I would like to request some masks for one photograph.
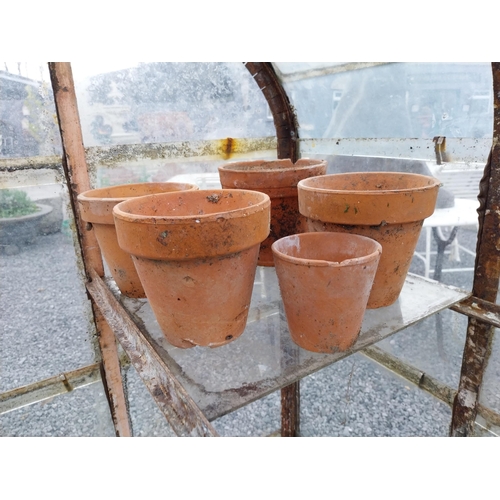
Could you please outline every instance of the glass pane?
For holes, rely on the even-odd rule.
[[[44,202],[41,206],[52,211],[36,220],[16,222],[9,221],[9,230],[13,224],[20,227],[2,238],[3,249],[0,253],[0,295],[2,306],[0,318],[0,350],[2,354],[0,392],[11,389],[92,363],[94,358],[91,340],[94,333],[91,311],[79,270],[70,230],[70,219],[63,209],[62,186],[53,184],[51,188],[60,190],[55,197],[35,201]]]
[[[225,437],[264,437],[280,435],[281,423],[281,392],[277,391],[229,414],[214,420],[212,424],[220,436]]]
[[[281,409],[280,392],[278,391],[272,394],[213,421],[212,424],[219,435],[224,437],[267,436],[277,432],[280,428]],[[129,366],[124,373],[126,387],[129,404],[130,414],[134,436],[151,437],[161,436],[170,437],[175,436],[174,432],[152,398],[133,366]]]
[[[455,198],[455,206],[451,209],[436,209],[433,217],[425,221],[409,271],[430,278],[435,278],[440,269],[439,281],[451,285],[467,290],[471,290],[474,276],[475,254],[477,239],[477,224],[472,226],[462,226],[459,217],[463,216],[477,220],[477,213],[475,209],[475,204],[463,209],[460,204],[463,199]],[[449,218],[450,226],[435,226],[436,232],[432,229],[432,221],[436,221],[441,216],[441,212],[446,213]],[[452,240],[449,244],[445,246],[440,265],[438,261],[438,239],[443,241]],[[456,210],[459,215],[453,220],[452,210]],[[453,227],[456,227],[456,235],[451,239]]]
[[[122,373],[128,401],[128,406],[132,429],[133,436],[148,437],[156,437],[160,436],[167,437],[172,437],[176,436],[165,417],[158,408],[151,395],[137,373],[133,366],[129,365]]]
[[[322,72],[320,62],[308,67],[297,63],[288,66],[277,63],[279,69],[283,68],[283,80],[285,88],[296,109],[300,126],[299,137],[304,138],[432,138],[436,136],[481,138],[492,137],[493,115],[492,76],[490,63],[445,63],[336,63],[324,63]]]
[[[395,436],[447,436],[451,419],[451,410],[447,405],[383,368],[360,354],[356,354],[305,378],[301,384],[301,436]]]
[[[235,341],[213,349],[208,349],[198,346],[188,349],[176,348],[168,342],[162,332],[149,303],[144,299],[131,299],[122,295],[118,298],[130,313],[148,332],[150,345],[176,374],[187,391],[209,419],[215,419],[271,393],[284,386],[338,361],[347,353],[339,352],[332,354],[310,352],[295,345],[290,336],[280,298],[276,273],[274,267],[259,267],[256,278],[245,331]],[[386,308],[366,311],[360,336],[354,349],[363,347],[420,320],[426,314],[439,310],[467,295],[462,292],[433,284],[414,276],[406,282],[398,302]]]
[[[8,436],[15,437],[23,436],[28,437],[111,437],[116,435],[111,419],[108,404],[102,383],[98,382],[63,395],[4,414],[0,416],[0,436],[4,437]]]
[[[162,182],[171,180],[197,183],[201,188],[219,186],[217,167],[226,161],[244,158],[276,159],[276,145],[262,147],[258,139],[253,139],[251,146],[242,146],[255,151],[245,154],[232,152],[242,148],[237,139],[275,137],[274,123],[265,98],[248,70],[240,63],[166,63],[132,63],[127,67],[111,71],[78,63],[72,64],[85,147],[90,147],[87,158],[93,176],[92,181],[96,187],[136,182]],[[106,148],[125,144],[137,146],[112,150],[113,154],[105,154]],[[164,148],[146,146],[152,143],[162,143]],[[214,145],[206,144],[206,140],[218,140]]]
[[[72,222],[68,191],[63,181],[60,142],[51,87],[47,79],[46,64],[29,66],[39,71],[32,71],[41,81],[28,78],[23,74],[0,72],[0,97],[2,148],[0,155],[0,208],[2,212],[0,219],[0,349],[2,356],[0,367],[0,392],[18,387],[90,364],[95,360],[92,342],[94,332],[90,306],[83,283],[70,229]]]
[[[500,426],[493,424],[489,421],[486,421],[481,415],[477,415],[473,432],[475,437],[500,437]],[[497,418],[496,423],[498,424],[499,420]]]
[[[454,389],[458,388],[467,324],[467,317],[449,310],[444,310],[402,331],[390,338],[385,339],[376,345],[380,348],[450,387]]]
[[[49,79],[47,63],[4,63],[5,71],[0,71],[0,158],[61,155],[61,142],[56,120],[51,84]]]
[[[498,422],[500,419],[500,348],[499,331],[496,327],[490,357],[484,375],[483,382],[480,394],[480,403],[499,414]]]
[[[275,136],[275,131],[272,118],[269,113],[266,100],[247,69],[240,63],[214,63],[155,62],[151,63],[131,63],[127,68],[110,71],[76,62],[72,65],[74,74],[85,145],[92,146],[111,144],[168,142],[176,141]]]
[[[467,324],[467,317],[449,310],[445,310],[381,342],[378,346],[454,389],[458,388]],[[477,226],[459,226],[454,240],[445,248],[440,269],[439,281],[466,290],[472,289],[477,233]],[[436,277],[437,238],[449,239],[454,226],[438,226],[439,234],[433,234],[430,227],[426,229],[425,222],[410,268],[410,272],[431,278]],[[438,213],[449,209],[437,209],[434,215],[439,217]],[[457,204],[461,199],[455,197],[455,208],[460,208]],[[426,255],[426,245],[428,244],[430,253]],[[425,259],[430,259],[426,270]],[[478,217],[472,207],[472,216]]]

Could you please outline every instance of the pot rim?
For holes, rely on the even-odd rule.
[[[167,224],[171,225],[178,224],[190,224],[198,222],[214,222],[225,216],[231,217],[231,215],[246,211],[242,216],[250,215],[263,210],[270,204],[270,199],[267,194],[252,190],[232,189],[205,189],[203,190],[176,191],[149,195],[128,199],[117,204],[113,209],[113,213],[114,217],[122,220],[128,222],[147,224]],[[251,193],[256,199],[256,203],[245,207],[239,207],[229,210],[223,210],[207,214],[173,215],[144,215],[136,214],[124,211],[128,204],[137,202],[140,198],[143,202],[147,198],[153,199],[159,197],[198,196],[212,196],[235,195],[241,197],[247,193]]]
[[[171,192],[186,191],[193,191],[198,189],[198,185],[187,183],[170,182],[145,182],[139,183],[121,184],[99,188],[87,190],[79,194],[77,198],[79,202],[106,202],[117,203],[142,196],[147,196],[150,194],[143,195],[143,194],[128,196],[113,197],[107,196],[100,196],[100,194],[115,188],[121,188],[128,187],[132,188],[136,187],[138,188],[146,186],[157,186],[162,187],[171,186],[174,190]]]
[[[274,254],[283,260],[296,265],[315,267],[335,267],[335,268],[359,265],[369,262],[382,255],[382,245],[375,240],[362,235],[330,232],[307,232],[284,237],[274,242],[271,248]],[[329,239],[333,240],[342,235],[343,238],[347,236],[351,239],[356,240],[368,240],[373,243],[375,250],[370,253],[351,258],[338,262],[319,259],[312,259],[301,257],[294,257],[282,252],[278,248],[283,240],[310,238],[310,235],[319,235],[314,237],[322,239]]]
[[[367,195],[372,196],[383,196],[389,193],[398,194],[413,193],[431,190],[442,185],[441,181],[434,177],[420,174],[405,172],[396,172],[372,171],[364,172],[352,172],[329,174],[321,176],[307,178],[299,181],[298,188],[309,191],[315,191],[324,193],[349,194],[359,196]],[[354,178],[360,176],[361,174],[370,177],[381,176],[385,176],[393,178],[402,176],[416,178],[416,179],[427,180],[427,184],[423,184],[417,187],[404,188],[384,189],[377,190],[371,189],[334,189],[325,187],[315,186],[319,181],[328,178],[352,177]]]

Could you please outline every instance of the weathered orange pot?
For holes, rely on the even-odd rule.
[[[119,246],[131,254],[153,312],[166,338],[172,345],[183,348],[198,346],[218,347],[236,339],[245,330],[260,244],[269,235],[270,215],[270,201],[267,195],[255,191],[222,189],[191,191],[153,195],[125,201],[115,206],[114,214]]]
[[[289,236],[276,241],[272,246],[276,271],[290,333],[294,343],[309,351],[329,353],[348,350],[358,338],[371,289],[382,250],[381,245],[373,240],[362,236],[343,233],[315,232]]]
[[[305,228],[305,218],[299,213],[298,204],[297,183],[301,180],[309,177],[326,174],[327,161],[319,160],[302,159],[294,163],[288,159],[280,160],[257,160],[237,162],[231,162],[219,167],[219,174],[222,187],[226,188],[255,190],[269,195],[271,202],[271,227],[269,236],[261,245],[258,264],[264,266],[274,266],[271,248],[272,243],[282,237],[303,232]]]
[[[383,252],[367,307],[374,308],[389,306],[397,300],[401,292],[417,243],[424,219],[434,212],[440,181],[432,177],[416,174],[389,172],[360,172],[356,173],[334,174],[300,181],[298,185],[299,210],[307,219],[308,231],[326,231],[345,232],[363,235],[374,239],[382,245]]]
[[[123,251],[118,244],[112,211],[115,205],[129,198],[159,193],[176,191],[193,190],[199,189],[196,185],[183,183],[143,183],[119,185],[91,190],[81,193],[78,198],[81,214],[84,221],[91,223],[102,254],[119,289],[126,296],[134,298],[145,298],[145,293],[130,255]]]

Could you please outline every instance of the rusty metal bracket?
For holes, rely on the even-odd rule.
[[[476,319],[500,329],[500,305],[477,298],[477,297],[472,296],[450,307],[451,310]]]

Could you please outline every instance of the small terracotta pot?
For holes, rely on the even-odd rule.
[[[86,191],[78,196],[82,219],[87,222],[91,223],[102,254],[116,283],[122,294],[134,298],[142,298],[146,297],[145,293],[130,255],[123,251],[118,244],[112,211],[115,205],[129,198],[165,192],[192,190],[198,190],[197,186],[193,184],[165,182],[167,183],[143,183],[118,185]]]
[[[128,200],[115,206],[114,214],[119,246],[131,254],[153,312],[166,338],[172,345],[183,348],[198,346],[218,347],[236,339],[245,329],[253,286],[260,243],[269,235],[270,213],[270,201],[267,195],[255,191],[222,189],[160,194]]]
[[[290,333],[294,343],[309,351],[329,353],[346,350],[354,344],[359,335],[366,307],[382,250],[381,245],[374,240],[361,236],[342,233],[316,232],[295,235],[283,238],[275,242],[272,246],[276,271]]]
[[[307,217],[307,226],[309,231],[325,231],[344,232],[363,235],[374,239],[382,245],[383,252],[367,307],[372,308],[385,307],[395,302],[400,295],[418,240],[424,219],[430,216],[434,212],[440,181],[432,177],[416,174],[389,172],[360,172],[356,173],[334,174],[300,181],[298,186],[299,208],[300,212]]]
[[[270,235],[261,245],[258,264],[264,266],[274,266],[271,244],[278,239],[305,231],[305,219],[298,210],[298,204],[297,183],[304,178],[326,174],[327,161],[304,159],[299,160],[294,164],[289,158],[281,160],[259,160],[236,162],[231,162],[219,167],[219,173],[221,184],[223,188],[256,190],[267,194],[271,200],[271,224]]]

